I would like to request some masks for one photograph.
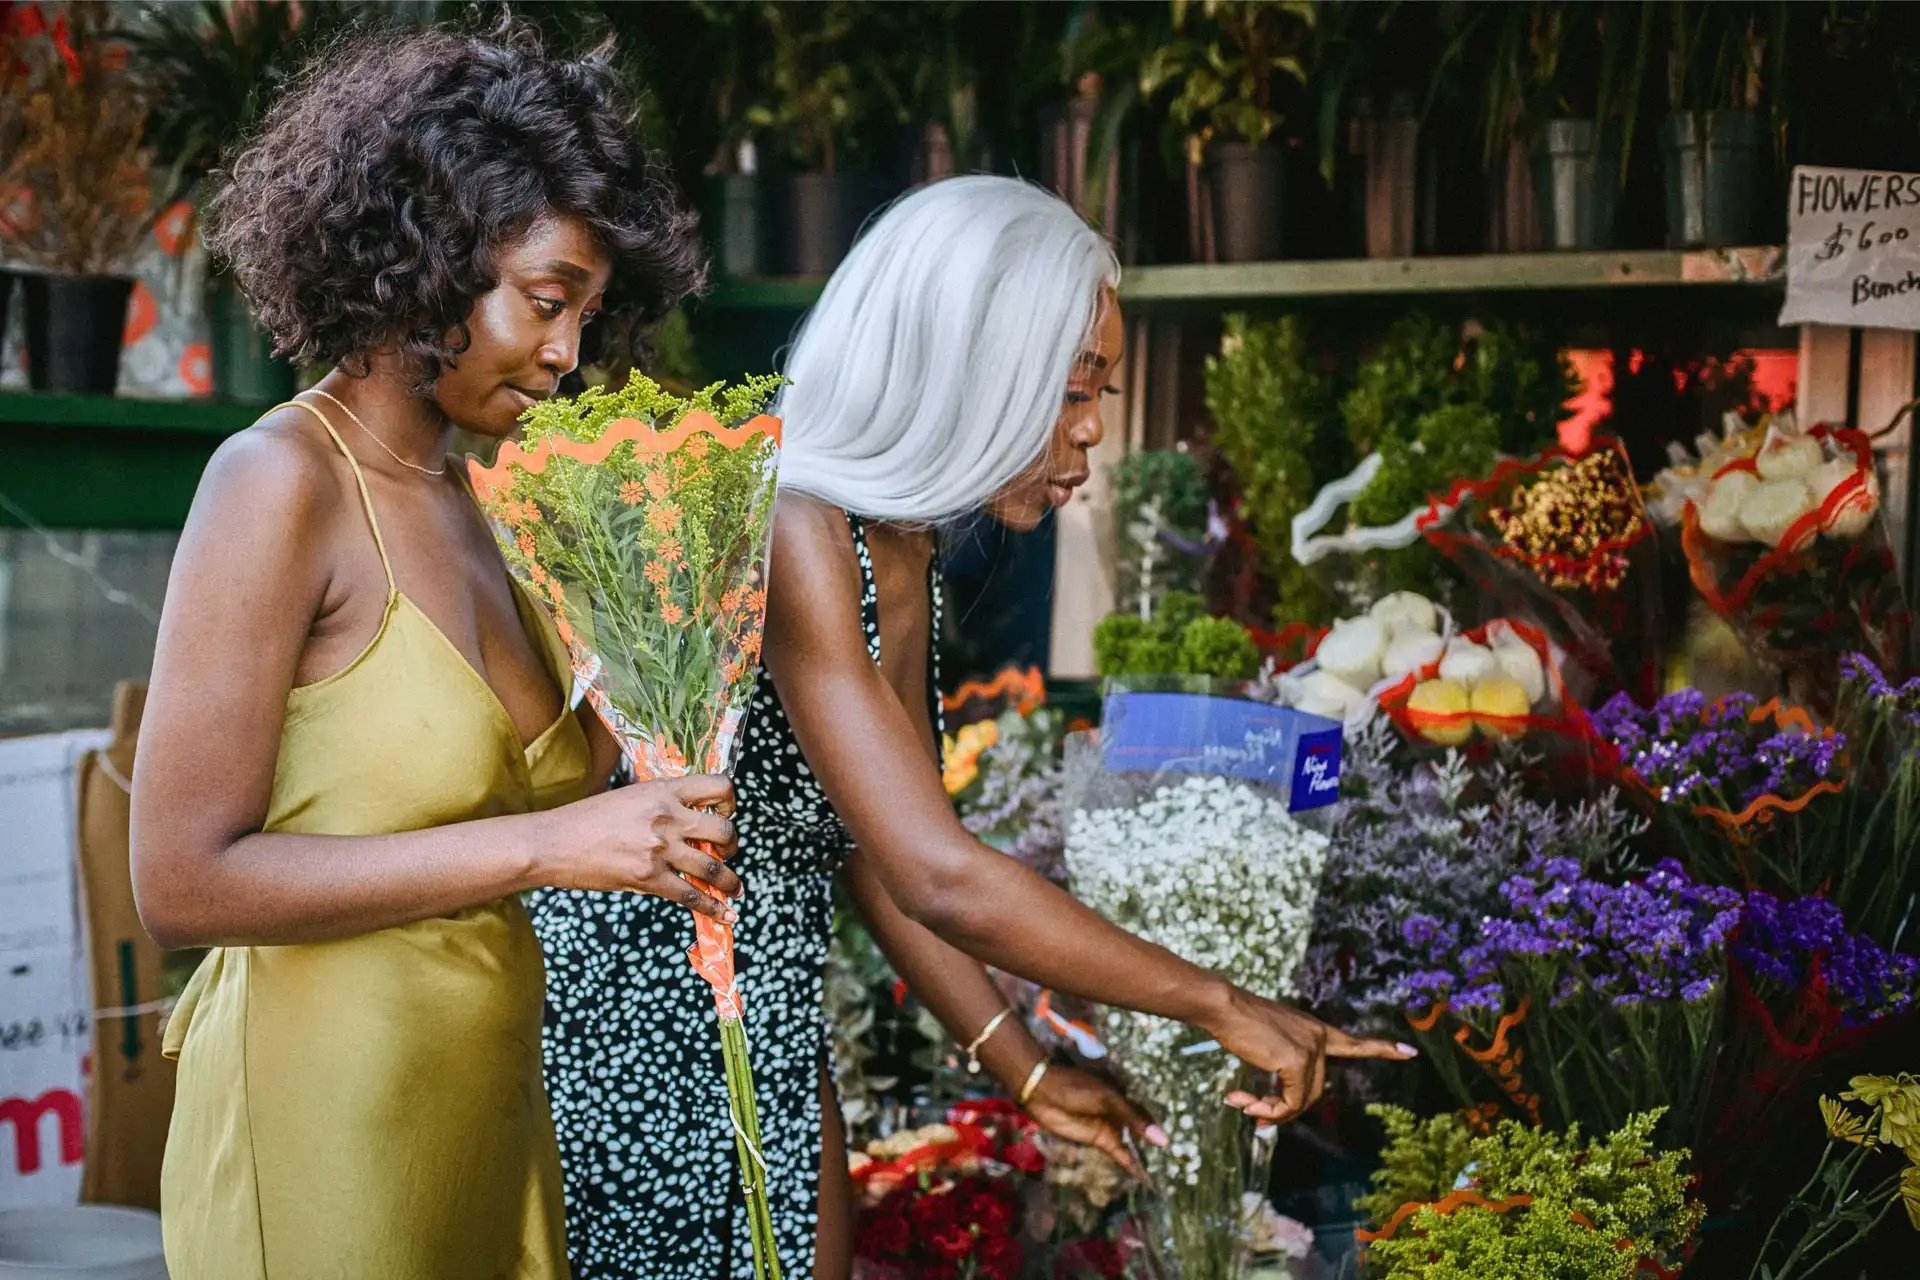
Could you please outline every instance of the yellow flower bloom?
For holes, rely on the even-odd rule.
[[[1848,1109],[1837,1100],[1822,1095],[1818,1104],[1828,1132],[1835,1139],[1857,1144],[1874,1145],[1875,1140],[1865,1119]]]
[[[1920,1166],[1910,1166],[1902,1171],[1900,1187],[1901,1198],[1914,1228],[1920,1231]]]
[[[1851,1088],[1841,1094],[1842,1098],[1880,1109],[1880,1125],[1879,1142],[1899,1147],[1911,1160],[1920,1165],[1920,1078],[1904,1073],[1898,1076],[1858,1076],[1850,1081]]]

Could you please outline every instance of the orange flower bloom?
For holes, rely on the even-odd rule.
[[[563,642],[570,646],[574,644],[575,640],[574,630],[563,614],[556,619],[556,630]]]
[[[669,570],[666,564],[656,560],[648,563],[643,571],[646,578],[657,587],[664,587],[669,574]]]
[[[744,668],[739,662],[730,662],[723,667],[721,673],[724,682],[730,685],[738,681],[744,673]]]
[[[548,581],[547,574],[541,566],[536,563],[531,566],[530,577],[536,586],[544,587]]]
[[[647,519],[648,525],[656,532],[664,534],[672,531],[677,525],[681,516],[681,509],[677,504],[664,502],[656,505],[649,511]]]
[[[710,438],[703,434],[696,434],[689,437],[686,441],[684,447],[689,456],[695,460],[704,459],[707,454],[710,442]]]
[[[721,596],[720,605],[723,612],[729,614],[733,613],[739,609],[743,601],[744,594],[741,589],[736,587],[728,590]]]
[[[671,564],[676,564],[684,557],[684,550],[679,540],[670,539],[662,544],[658,551],[661,558]]]
[[[565,596],[561,583],[556,579],[551,579],[548,584],[548,590],[553,601],[557,604],[564,604]]]
[[[647,474],[645,484],[647,492],[657,499],[665,497],[669,491],[670,483],[667,476],[661,470],[654,470]]]
[[[665,765],[670,769],[681,773],[685,773],[686,763],[685,756],[675,744],[669,742],[660,745],[660,754]]]
[[[640,485],[632,481],[626,481],[620,487],[618,496],[623,503],[630,506],[637,505],[642,499],[643,493]]]
[[[757,661],[761,651],[763,636],[762,630],[756,627],[745,632],[741,636],[739,642],[742,655],[748,662]]]
[[[534,540],[529,533],[521,532],[516,539],[516,546],[521,553],[530,559],[535,555],[536,548]]]
[[[766,593],[764,589],[756,589],[749,593],[747,600],[747,609],[756,616],[763,616],[766,608]]]
[[[527,524],[538,524],[541,520],[541,513],[536,503],[531,498],[520,503],[519,514],[520,521]]]
[[[661,615],[663,620],[670,625],[677,625],[685,619],[685,613],[681,606],[675,603],[668,603],[663,606]]]

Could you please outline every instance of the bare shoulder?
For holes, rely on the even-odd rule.
[[[808,650],[837,647],[848,629],[859,639],[861,577],[846,519],[838,509],[801,494],[781,493],[776,504],[768,626],[786,638],[784,643]]]
[[[223,442],[216,450],[202,476],[188,521],[189,531],[197,525],[212,525],[228,532],[258,524],[264,534],[269,528],[286,528],[310,534],[345,497],[352,478],[344,475],[341,457],[315,421],[302,410],[283,406]]]

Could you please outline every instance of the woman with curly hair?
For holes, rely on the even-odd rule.
[[[694,841],[732,849],[727,783],[702,777],[598,793],[618,754],[591,714],[569,711],[566,655],[549,621],[512,580],[446,452],[453,427],[501,438],[578,363],[583,327],[595,320],[636,335],[702,279],[691,219],[650,166],[619,83],[603,59],[561,60],[511,27],[489,37],[438,30],[372,39],[326,58],[277,104],[212,200],[209,236],[280,349],[334,367],[313,390],[223,444],[207,468],[176,554],[153,670],[133,794],[133,871],[142,920],[161,945],[213,947],[172,1015],[164,1048],[181,1063],[161,1189],[167,1258],[174,1280],[472,1280],[566,1276],[559,1162],[540,1070],[543,962],[517,894],[542,885],[656,895],[725,919],[737,913],[680,878],[685,871],[731,895],[739,881]]]

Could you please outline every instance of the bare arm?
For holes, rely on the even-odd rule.
[[[1241,1057],[1282,1074],[1286,1101],[1262,1108],[1272,1115],[1292,1114],[1319,1092],[1326,1054],[1399,1058],[1409,1052],[1386,1042],[1353,1039],[1303,1014],[1235,987],[1223,978],[1119,929],[1025,867],[976,841],[960,824],[902,702],[868,658],[860,628],[859,574],[839,513],[807,501],[783,500],[777,519],[766,650],[767,663],[806,758],[887,891],[907,916],[976,959],[1083,998],[1173,1018],[1205,1028]]]
[[[689,871],[733,894],[738,880],[688,843],[709,838],[731,848],[731,823],[687,806],[732,803],[724,781],[692,779],[598,796],[548,813],[512,816],[394,835],[347,837],[263,833],[287,698],[311,627],[329,591],[331,568],[321,554],[330,509],[358,498],[343,492],[334,471],[291,431],[258,427],[222,445],[203,478],[174,560],[143,723],[132,801],[132,870],[143,924],[165,946],[298,943],[350,936],[449,913],[542,884],[657,892],[720,915],[732,909],[693,890],[673,872]]]
[[[971,1044],[1007,1007],[1004,997],[980,963],[905,916],[882,885],[870,861],[855,851],[845,873],[847,886],[872,936],[897,972],[959,1045]],[[1026,1105],[1031,1116],[1049,1132],[1099,1148],[1136,1176],[1140,1168],[1126,1145],[1126,1132],[1163,1146],[1167,1136],[1114,1087],[1076,1068],[1055,1065],[1045,1073]],[[1019,1098],[1044,1054],[1019,1017],[1010,1016],[999,1025],[977,1051],[981,1066],[1009,1096]]]

